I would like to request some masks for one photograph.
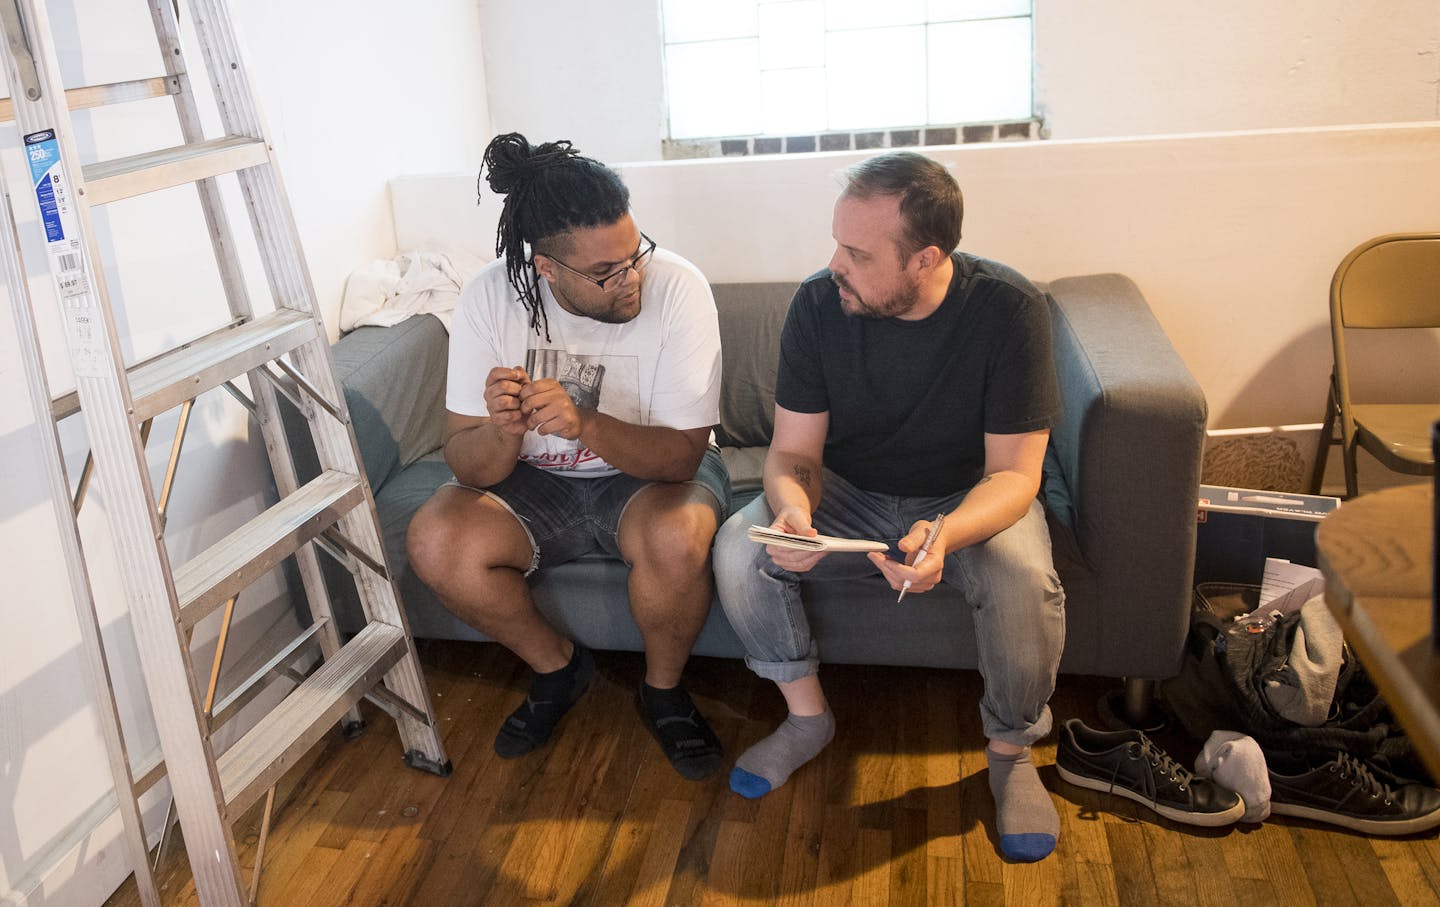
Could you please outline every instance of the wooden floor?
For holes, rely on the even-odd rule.
[[[760,802],[729,793],[724,773],[704,783],[685,782],[672,771],[637,719],[631,700],[643,668],[639,655],[600,652],[598,681],[544,751],[518,760],[500,760],[490,746],[499,723],[523,698],[527,677],[522,665],[494,644],[421,643],[421,651],[455,771],[445,779],[405,768],[391,721],[374,712],[367,735],[350,743],[333,734],[281,784],[258,897],[260,905],[447,905],[950,904],[1440,904],[1440,845],[1435,836],[1380,840],[1290,818],[1211,831],[1172,824],[1130,801],[1071,787],[1055,774],[1053,737],[1036,748],[1041,774],[1060,812],[1062,827],[1057,853],[1038,864],[1010,864],[999,858],[976,704],[981,682],[975,672],[836,666],[823,672],[840,727],[835,741],[821,757]],[[784,717],[778,693],[735,662],[696,658],[687,673],[689,686],[732,757]],[[1057,720],[1076,716],[1097,725],[1095,702],[1114,681],[1063,676],[1053,704]],[[158,878],[166,904],[198,904],[181,847],[171,847]],[[254,864],[255,822],[248,816],[237,830],[245,867]],[[138,905],[133,879],[106,903]]]

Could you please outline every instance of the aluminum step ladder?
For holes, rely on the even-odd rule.
[[[99,704],[131,860],[143,901],[157,903],[136,802],[160,777],[168,775],[199,897],[205,905],[240,905],[254,900],[266,830],[262,825],[255,880],[245,889],[231,826],[267,792],[266,825],[276,780],[338,722],[358,723],[357,701],[370,697],[396,720],[407,764],[445,776],[450,770],[406,620],[388,570],[376,513],[272,148],[267,140],[224,0],[194,0],[188,6],[225,135],[206,138],[181,47],[177,9],[170,0],[148,0],[165,75],[131,82],[64,90],[43,0],[0,0],[1,52],[13,97],[10,108],[22,140],[32,180],[12,194],[6,178],[7,220],[0,253],[19,331],[34,405],[55,422],[79,413],[88,433],[163,755],[163,764],[132,771],[120,733],[89,589],[75,594],[93,687],[107,692]],[[189,183],[197,189],[226,295],[229,320],[194,341],[142,362],[125,363],[91,219],[91,207]],[[165,541],[165,509],[194,397],[221,387],[242,402],[260,427],[281,501],[183,564],[172,564]],[[293,555],[315,620],[303,633],[258,664],[249,682],[217,704],[215,690],[230,621],[239,591]],[[186,144],[109,161],[80,164],[68,110],[171,95]],[[16,243],[13,207],[38,211],[77,390],[52,399]],[[233,173],[241,189],[275,307],[272,312],[253,312],[216,177]],[[73,587],[87,583],[75,516],[89,482],[88,462],[72,501],[53,423],[42,436]],[[216,724],[277,674],[299,681],[291,693],[230,748],[217,754],[211,736]],[[344,645],[336,629],[317,549],[340,560],[354,577],[367,624]],[[307,420],[321,467],[319,477],[300,485],[277,407],[277,392],[290,398]],[[144,450],[152,418],[177,407],[182,408],[165,480],[157,498]],[[208,684],[203,684],[189,654],[191,631],[202,618],[224,607],[225,616]],[[309,645],[319,646],[324,661],[306,677],[295,672],[295,658]]]

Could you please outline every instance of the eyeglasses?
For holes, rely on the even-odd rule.
[[[604,277],[597,279],[589,276],[564,263],[554,256],[542,253],[556,264],[580,278],[597,286],[602,290],[623,284],[626,274],[632,270],[638,273],[646,267],[658,244],[641,232],[641,248],[632,256],[628,262]]]

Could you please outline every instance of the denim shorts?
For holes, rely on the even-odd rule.
[[[635,493],[658,483],[621,473],[599,478],[569,478],[519,462],[513,472],[500,482],[485,489],[471,488],[493,499],[517,517],[532,544],[532,561],[526,577],[542,566],[557,566],[596,551],[623,561],[617,538],[618,526]],[[687,483],[703,487],[715,500],[718,526],[728,516],[731,491],[728,473],[718,450],[713,444],[706,452],[694,478]],[[453,479],[451,484],[469,488]]]

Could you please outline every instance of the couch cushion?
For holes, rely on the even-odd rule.
[[[732,489],[732,512],[740,508],[763,489],[763,468],[768,446],[721,448],[721,454],[730,478]]]
[[[762,447],[769,444],[773,428],[775,379],[778,366],[780,333],[796,283],[750,283],[745,284],[716,284],[712,286],[718,312],[722,346],[722,370],[721,426],[717,430],[717,441],[723,447]]]

